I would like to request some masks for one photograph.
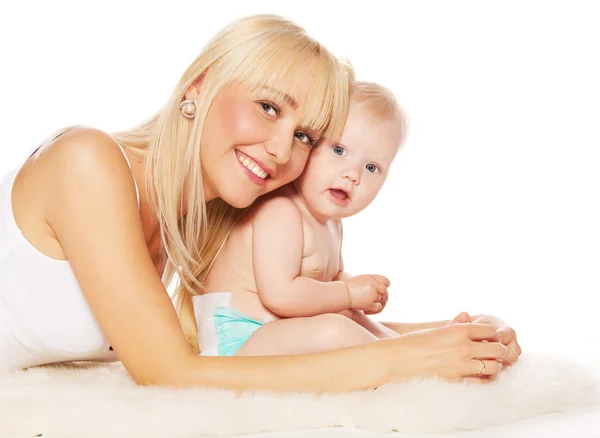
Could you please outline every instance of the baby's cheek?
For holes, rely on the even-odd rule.
[[[323,174],[325,169],[326,173],[330,174],[334,172],[332,164],[336,163],[330,163],[320,152],[318,147],[307,154],[306,163],[302,170],[302,171],[306,177],[312,179],[317,178]]]
[[[307,150],[298,148],[294,148],[292,155],[290,159],[290,164],[289,181],[295,180],[307,167],[306,165],[308,160],[310,150]]]
[[[378,195],[382,187],[383,183],[382,182],[372,183],[371,185],[366,192],[365,195],[364,203],[366,204],[365,207],[371,204],[375,199]]]

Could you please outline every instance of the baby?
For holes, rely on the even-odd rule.
[[[341,219],[362,211],[374,200],[385,182],[390,166],[406,137],[407,123],[404,113],[389,90],[377,84],[357,82],[353,87],[347,121],[339,144],[324,140],[311,153],[303,174],[294,182],[262,198],[240,219],[218,256],[206,280],[206,294],[193,297],[194,310],[199,330],[199,346],[202,355],[243,355],[309,353],[325,349],[316,339],[309,345],[292,351],[284,344],[292,339],[294,330],[303,330],[312,316],[340,313],[350,317],[366,328],[365,332],[372,340],[398,335],[364,315],[380,312],[386,304],[389,282],[385,277],[377,275],[351,276],[345,273],[341,254],[342,236]],[[298,318],[298,325],[286,323],[285,330],[265,330],[281,318]],[[246,342],[262,327],[260,343]]]

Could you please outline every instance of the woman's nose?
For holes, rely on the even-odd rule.
[[[288,128],[283,127],[273,132],[272,136],[265,144],[265,150],[274,160],[278,164],[285,164],[290,161],[294,138],[294,130]]]

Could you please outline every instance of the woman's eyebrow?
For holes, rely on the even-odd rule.
[[[298,128],[303,131],[312,136],[314,141],[317,142],[321,140],[322,138],[322,133],[308,126],[302,126]]]
[[[277,94],[287,103],[294,109],[298,109],[298,104],[297,102],[293,97],[286,93],[284,93],[272,87],[265,85],[263,88]]]
[[[298,108],[298,103],[291,95],[287,94],[267,85],[263,85],[263,89],[267,90],[276,94],[281,98],[295,110]],[[300,129],[308,133],[317,141],[321,140],[322,133],[308,126],[301,126]]]

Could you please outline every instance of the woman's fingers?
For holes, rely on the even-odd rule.
[[[462,380],[470,384],[488,384],[492,382],[493,381],[491,377],[489,376],[484,376],[480,377],[467,377]]]
[[[514,342],[507,345],[508,352],[508,356],[507,357],[503,362],[504,364],[508,366],[513,364],[518,361],[519,357],[521,353],[521,349],[518,343]]]
[[[469,338],[474,341],[478,341],[499,342],[499,335],[497,331],[493,326],[485,324],[476,324],[472,323],[470,324],[460,324],[461,327],[465,327],[465,330],[468,330]]]
[[[522,352],[521,348],[516,338],[516,333],[514,329],[507,325],[501,325],[497,330],[499,334],[501,342],[508,347],[509,353],[503,362],[507,366],[512,364],[517,361]]]
[[[503,370],[502,364],[494,360],[473,359],[469,363],[469,367],[468,376],[477,377],[495,376]]]
[[[510,352],[509,348],[501,343],[497,342],[472,342],[471,347],[471,357],[475,359],[481,359],[494,360],[500,362],[502,362],[509,358]]]
[[[498,332],[500,336],[500,340],[503,344],[508,345],[513,343],[517,343],[516,340],[516,333],[514,329],[506,325],[498,327]],[[520,354],[520,347],[518,347],[518,354]]]
[[[461,313],[456,316],[456,317],[449,321],[448,325],[460,324],[469,323],[470,317],[468,313],[466,312],[461,312]]]

